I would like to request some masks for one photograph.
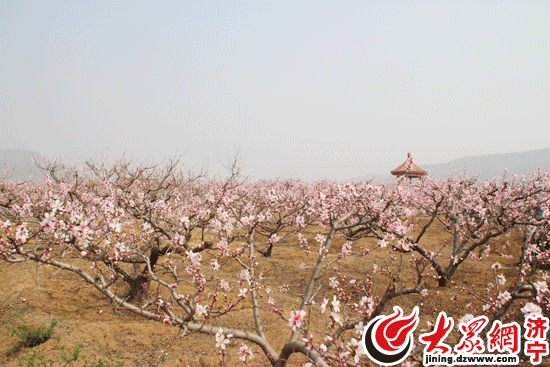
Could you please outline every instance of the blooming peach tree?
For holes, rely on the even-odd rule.
[[[405,234],[398,228],[389,228],[381,242],[398,243],[393,245],[397,250],[406,252],[413,251],[417,253],[434,268],[437,274],[440,287],[446,287],[462,263],[468,260],[479,261],[483,253],[490,253],[492,244],[502,236],[511,236],[513,228],[525,232],[525,226],[531,226],[532,232],[537,228],[546,228],[548,222],[547,215],[537,220],[534,216],[536,210],[548,210],[550,179],[550,173],[542,174],[527,177],[497,178],[491,181],[480,181],[473,177],[465,177],[461,175],[444,180],[437,180],[430,177],[409,186],[408,206],[416,209],[417,217],[415,224],[418,230],[413,237]],[[451,235],[450,240],[443,243],[437,253],[422,245],[429,228],[438,226]],[[447,248],[448,255],[442,255]]]
[[[238,160],[230,161],[227,176],[208,178],[205,173],[185,169],[177,158],[162,165],[137,163],[123,159],[113,164],[89,161],[77,168],[56,160],[41,165],[48,173],[43,181],[15,182],[5,177],[0,184],[0,259],[10,263],[34,262],[72,272],[110,301],[113,306],[182,330],[182,335],[195,332],[211,335],[221,363],[225,363],[230,341],[237,341],[239,360],[246,365],[261,351],[271,366],[285,366],[294,354],[300,354],[317,366],[364,366],[367,361],[359,341],[365,325],[404,297],[424,298],[438,286],[447,286],[464,261],[476,261],[482,256],[474,250],[494,251],[497,237],[509,235],[515,230],[525,233],[521,254],[515,254],[520,265],[513,281],[500,272],[498,263],[492,269],[496,281],[484,290],[457,287],[455,292],[469,296],[495,321],[518,313],[548,312],[547,283],[536,271],[548,261],[549,176],[540,174],[521,180],[514,178],[483,182],[466,177],[385,184],[320,181],[311,183],[289,179],[249,181],[241,176]],[[263,269],[285,249],[292,246],[302,254],[291,282],[280,287],[293,301],[291,308],[267,280]],[[426,234],[438,222],[451,237],[451,243],[442,243],[439,250],[425,240]],[[271,314],[282,320],[288,334],[276,340],[269,337],[264,322]],[[229,316],[244,307],[248,309],[251,330],[236,327]],[[387,261],[378,264],[370,258],[372,251],[385,251]]]

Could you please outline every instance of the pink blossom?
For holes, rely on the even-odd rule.
[[[190,224],[189,218],[187,216],[183,216],[180,221],[181,221],[181,223],[185,229],[188,229]]]
[[[305,228],[306,225],[305,220],[303,216],[297,216],[296,218],[296,222],[298,226],[298,227],[303,228]]]
[[[512,298],[511,294],[507,291],[503,292],[501,292],[498,296],[499,301],[501,305],[503,305],[507,302],[511,300]]]
[[[207,306],[203,306],[197,303],[196,305],[195,312],[197,316],[202,317],[200,316],[205,316],[207,313]]]
[[[239,352],[236,353],[238,354],[242,354],[242,356],[238,358],[243,362],[246,362],[249,357],[250,359],[254,358],[252,350],[245,344],[243,343],[240,344]]]
[[[29,233],[25,223],[24,223],[17,227],[16,234],[16,239],[21,241],[21,243],[25,243],[27,240]]]
[[[53,230],[55,226],[55,220],[56,220],[55,216],[51,215],[49,214],[51,213],[45,213],[44,216],[44,218],[40,224],[43,228],[44,232],[47,233]]]
[[[340,315],[336,314],[338,313],[332,312],[331,312],[330,316],[335,322],[341,324],[339,325],[343,325],[341,319]]]
[[[220,268],[220,266],[217,260],[216,259],[212,259],[211,262],[211,266],[213,270],[218,271]]]
[[[282,237],[275,235],[277,234],[274,234],[270,237],[269,242],[272,246],[273,245],[277,244],[281,238]]]
[[[325,298],[324,299],[324,300],[321,306],[321,312],[323,313],[325,312],[328,305],[329,300]]]
[[[341,254],[339,255],[343,258],[345,258],[351,255],[352,255],[352,243],[350,242],[346,242],[342,247]]]
[[[226,344],[230,343],[230,340],[228,340],[234,336],[232,334],[224,335],[222,331],[220,331],[215,335],[216,347],[216,348],[220,348],[223,350],[227,349],[226,348]]]
[[[250,285],[251,283],[251,279],[252,279],[250,274],[248,270],[244,269],[245,270],[241,270],[240,275],[240,279],[243,281],[247,281]]]
[[[333,301],[331,301],[334,312],[340,312],[340,303],[338,299],[337,300],[336,295],[333,296]]]
[[[315,239],[318,243],[322,245],[326,240],[326,237],[325,236],[321,234],[317,234],[315,237]]]
[[[459,324],[466,324],[475,317],[471,314],[466,314],[459,320]]]
[[[546,281],[537,281],[539,282],[535,282],[535,287],[537,288],[538,292],[543,293],[547,292],[549,289],[549,288]]]
[[[290,313],[289,326],[291,326],[293,330],[294,332],[298,326],[299,329],[302,325],[302,321],[306,315],[306,311],[302,310],[297,310],[299,311],[291,311]]]
[[[226,280],[223,279],[219,280],[220,286],[220,287],[227,292],[230,292],[231,289],[228,282]]]
[[[340,283],[339,282],[336,277],[333,277],[329,278],[329,283],[330,287],[334,289],[335,288],[337,288]]]
[[[245,298],[246,298],[247,292],[248,294],[248,289],[246,288],[242,288],[244,289],[240,289],[240,291],[238,295],[238,297]]]
[[[360,321],[359,323],[355,325],[355,333],[361,335],[362,335],[364,327],[363,321]],[[353,337],[352,340],[354,340]]]
[[[387,240],[383,239],[382,239],[378,241],[378,245],[379,244],[381,248],[383,248],[388,247],[386,246],[390,243]]]
[[[353,338],[351,338],[349,345],[348,343],[348,348],[353,350],[355,351],[354,357],[354,361],[357,365],[360,361],[360,359],[361,355],[365,355],[366,353],[362,345],[357,339]],[[351,344],[351,348],[350,347]]]
[[[530,302],[529,302],[520,310],[526,315],[538,315],[542,314],[542,310],[540,306],[537,305]]]

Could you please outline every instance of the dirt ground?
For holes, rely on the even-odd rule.
[[[220,364],[214,348],[214,337],[196,333],[181,337],[181,330],[139,317],[126,311],[113,309],[107,300],[72,273],[51,268],[38,268],[32,263],[10,265],[0,263],[0,340],[0,365],[8,367],[21,365],[28,366],[33,353],[43,352],[46,360],[54,360],[54,366],[64,366],[62,355],[69,356],[78,344],[82,344],[81,356],[74,366],[92,365],[101,359],[113,366],[122,361],[126,367],[141,366],[215,366]],[[298,306],[305,288],[303,284],[288,291],[281,289],[282,285],[300,284],[304,272],[299,269],[300,262],[312,263],[300,249],[296,239],[287,239],[276,247],[271,258],[258,257],[259,269],[266,277],[278,306],[284,309],[284,315],[288,316],[293,305]],[[474,310],[481,303],[452,287],[437,289],[435,281],[430,281],[429,296],[412,295],[397,299],[384,310],[384,314],[393,313],[391,306],[400,305],[407,315],[415,305],[420,307],[421,319],[417,332],[426,327],[426,321],[434,322],[439,311],[444,310],[457,321],[467,313],[478,313]],[[490,266],[497,261],[502,265],[502,271],[509,280],[516,273],[521,234],[516,233],[511,239],[511,246],[502,248],[503,239],[493,245],[491,254],[480,261],[467,260],[452,279],[456,285],[479,289],[496,280]],[[9,335],[4,326],[11,321],[21,322],[21,319],[34,326],[47,325],[53,320],[58,320],[52,339],[30,350],[23,348],[6,356],[6,352],[17,345],[18,339]],[[362,247],[375,248],[373,240],[362,240],[354,245],[354,255],[340,262],[340,271],[351,277],[359,279],[372,272],[373,263],[382,266],[387,264],[390,255],[386,249],[374,248],[366,258],[358,254]],[[275,350],[279,351],[290,334],[287,321],[273,313],[263,312],[264,329]],[[241,303],[239,309],[219,322],[232,327],[254,331],[250,303]],[[310,331],[321,339],[326,319],[312,312],[309,319]],[[427,236],[428,246],[436,251],[447,234],[434,228]],[[229,344],[225,363],[229,366],[238,364],[238,340]],[[382,295],[389,282],[387,277],[374,275],[375,295]],[[248,366],[267,366],[268,362],[259,348],[254,347],[256,354]],[[319,305],[324,297],[333,298],[329,287],[318,293],[315,299]],[[293,354],[289,366],[302,366],[308,360]],[[338,253],[344,240],[337,240],[331,250],[332,255]],[[411,275],[410,269],[405,265],[403,280]],[[513,260],[502,257],[502,252],[514,255]],[[454,295],[458,296],[453,304],[449,298]],[[205,264],[210,261],[205,253]],[[315,320],[323,320],[317,326]],[[231,264],[224,271],[230,271]],[[312,233],[310,243],[314,243]]]

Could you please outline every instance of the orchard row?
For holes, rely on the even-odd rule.
[[[511,320],[522,311],[548,313],[547,285],[543,269],[549,266],[550,172],[536,172],[528,177],[507,177],[484,181],[458,175],[443,179],[403,180],[390,183],[316,181],[311,182],[289,179],[251,181],[241,177],[237,160],[230,163],[226,177],[209,178],[202,172],[185,170],[177,158],[164,165],[149,165],[121,160],[113,164],[90,162],[79,168],[55,160],[41,166],[48,172],[44,180],[19,182],[4,178],[0,185],[0,259],[12,263],[35,262],[75,273],[115,305],[144,317],[183,329],[185,333],[197,332],[214,335],[220,361],[224,361],[230,339],[238,340],[240,360],[247,364],[260,352],[273,366],[282,366],[297,352],[316,365],[364,365],[365,358],[358,342],[363,326],[404,297],[416,295],[420,297],[453,287],[470,297],[491,320]],[[262,272],[262,266],[286,246],[297,248],[308,261],[300,263],[300,284],[287,284],[287,288],[304,288],[292,311],[285,306]],[[500,264],[493,264],[494,280],[484,289],[469,289],[463,285],[457,287],[453,280],[467,262],[479,261],[497,248],[501,255],[517,263],[512,278],[499,272]],[[262,322],[268,313],[283,319],[288,330],[283,347],[277,350]],[[350,274],[346,262],[368,261],[371,251],[387,251],[387,263],[372,266],[361,272]],[[235,328],[226,316],[247,304],[254,331]],[[521,250],[507,252],[506,241],[520,234]],[[446,233],[445,240],[434,243],[429,234],[436,230]],[[386,279],[383,292],[376,287],[374,279]],[[128,286],[123,295],[113,287],[121,282]]]

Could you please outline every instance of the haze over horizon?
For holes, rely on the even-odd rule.
[[[124,153],[157,160],[182,152],[188,165],[198,167],[206,161],[216,171],[239,149],[245,168],[244,174],[259,178],[292,177],[345,179],[369,173],[386,172],[402,163],[410,151],[416,163],[426,165],[447,162],[460,157],[541,149],[550,147],[550,2],[421,1],[399,2],[258,1],[176,2],[100,2],[54,2],[4,1],[0,3],[0,150],[16,149],[37,151],[47,156],[67,155],[75,159],[94,158],[107,151],[115,158]]]

